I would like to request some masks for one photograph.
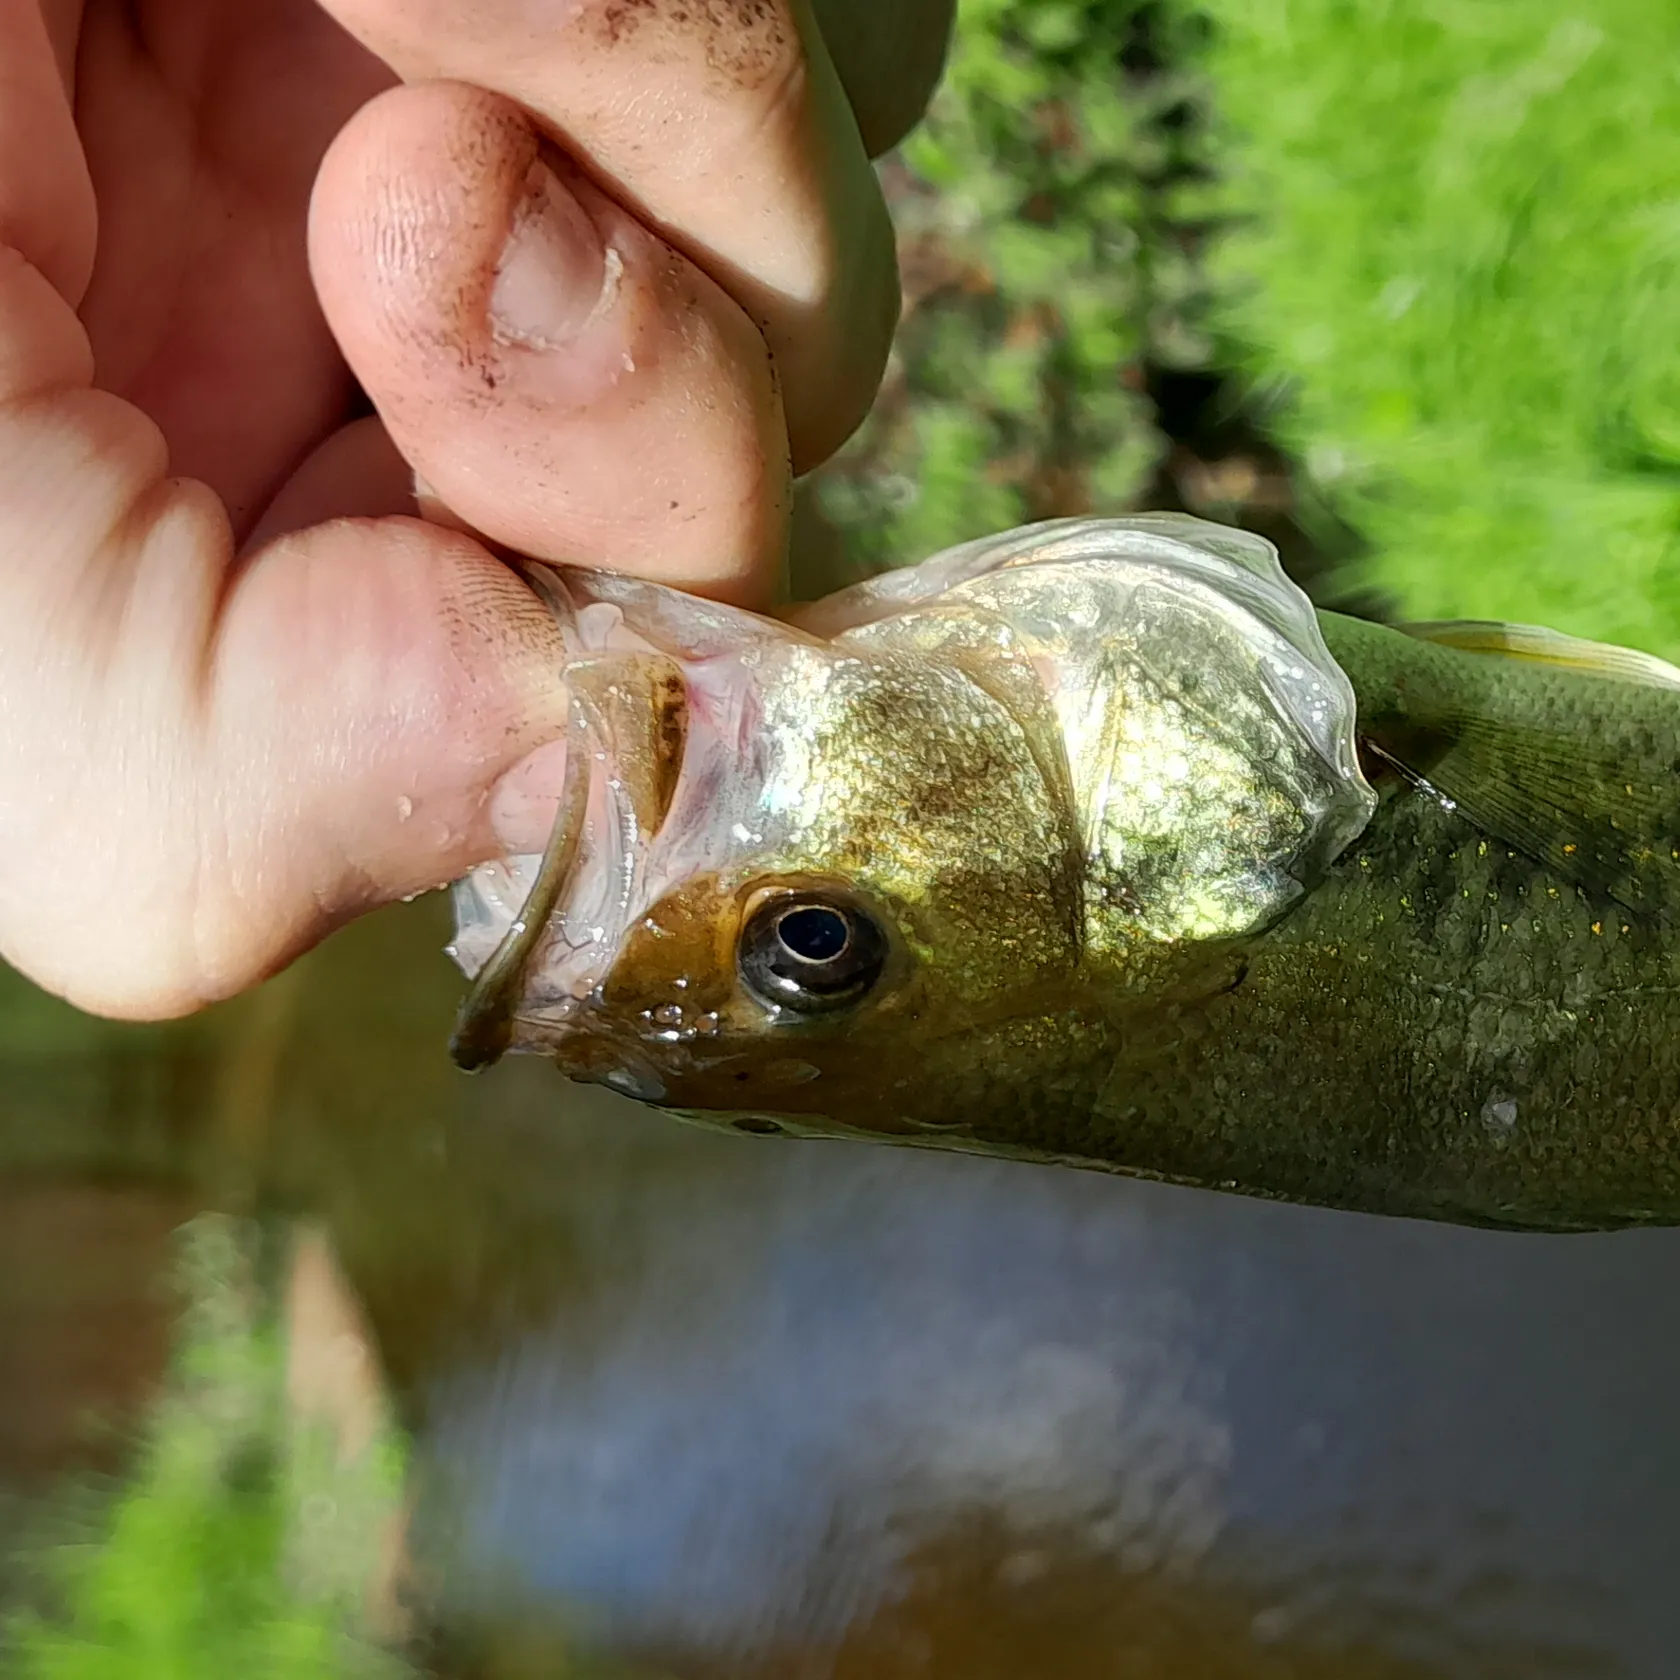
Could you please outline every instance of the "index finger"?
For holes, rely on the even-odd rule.
[[[818,464],[853,430],[873,399],[896,322],[899,296],[891,225],[844,90],[803,0],[577,0],[537,6],[517,0],[324,0],[340,21],[409,80],[452,78],[492,89],[520,103],[618,199],[725,288],[760,327],[780,373],[795,471]]]

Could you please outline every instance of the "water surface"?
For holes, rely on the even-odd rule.
[[[87,1023],[14,987],[0,1040],[6,1075],[0,1147],[0,1478],[18,1524],[79,1466],[117,1471],[162,1369],[172,1317],[163,1278],[172,1229],[206,1206],[315,1234],[347,1280],[389,1404],[413,1438],[410,1497],[401,1526],[414,1653],[444,1672],[536,1676],[589,1652],[671,1676],[1148,1677],[1670,1674],[1680,1626],[1669,1561],[1680,1553],[1680,1357],[1666,1328],[1680,1277],[1680,1232],[1556,1238],[1481,1232],[1271,1205],[1077,1172],[847,1143],[745,1138],[688,1127],[518,1061],[468,1081],[442,1053],[454,991],[435,905],[418,905],[355,928],[283,982],[204,1021],[155,1031]]]

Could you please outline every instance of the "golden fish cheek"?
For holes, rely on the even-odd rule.
[[[603,982],[595,1013],[621,1023],[670,1025],[673,1011],[691,1024],[705,1015],[717,1017],[730,1006],[734,992],[733,957],[740,911],[734,894],[721,890],[714,876],[690,881],[660,901],[630,928]]]
[[[906,1132],[914,1129],[902,1115],[892,1093],[913,1081],[913,1047],[872,1033],[866,1023],[854,1035],[824,1034],[820,1039],[800,1030],[769,1028],[754,1041],[737,1040],[722,1047],[715,1057],[674,1053],[671,1061],[660,1065],[663,1105],[726,1117],[738,1115],[783,1116],[808,1121],[819,1130],[823,1121],[865,1131]]]
[[[754,1109],[813,1116],[879,1104],[861,1095],[887,1066],[898,1080],[900,1062],[909,1069],[926,1022],[930,976],[914,960],[887,909],[844,879],[792,872],[756,878],[730,892],[715,880],[691,881],[650,910],[626,940],[598,996],[586,1005],[555,1057],[564,1072],[624,1088],[649,1089],[654,1073],[666,1106],[727,1113]]]

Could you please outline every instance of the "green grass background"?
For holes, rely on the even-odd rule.
[[[1032,516],[1139,506],[1166,445],[1138,391],[1140,362],[1231,371],[1267,433],[1293,457],[1300,520],[1351,524],[1366,554],[1328,593],[1381,592],[1409,617],[1478,616],[1538,621],[1680,658],[1680,13],[1645,0],[1200,0],[965,0],[948,80],[895,178],[912,308],[882,405],[819,488],[860,572]],[[1145,76],[1116,63],[1117,47],[1143,33],[1167,61]]]
[[[0,1666],[10,1680],[400,1680],[408,1669],[361,1637],[358,1622],[365,1567],[361,1535],[400,1488],[402,1447],[392,1436],[350,1474],[334,1464],[330,1445],[289,1430],[283,1400],[283,1365],[257,1227],[206,1214],[182,1231],[178,1280],[184,1310],[172,1377],[141,1438],[127,1485],[101,1500],[99,1489],[68,1489],[55,1520],[62,1534],[40,1545],[31,1566],[32,1602],[0,1618]]]
[[[822,512],[841,531],[853,575],[917,559],[953,542],[1087,505],[1130,506],[1160,450],[1160,442],[1133,378],[1150,337],[1149,172],[1162,146],[1155,129],[1168,84],[1128,85],[1117,59],[1138,10],[1135,0],[963,0],[944,82],[923,124],[884,170],[895,217],[908,305],[880,399],[860,433],[816,482]]]
[[[1520,617],[1680,656],[1680,12],[1650,0],[1212,0],[1205,8],[1217,27],[1199,61],[1207,81],[1218,182],[1182,197],[1232,222],[1209,262],[1224,350],[1276,403],[1274,428],[1304,466],[1312,486],[1369,540],[1369,572],[1415,616]]]

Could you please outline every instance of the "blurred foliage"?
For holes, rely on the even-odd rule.
[[[920,558],[946,545],[1037,517],[1129,506],[1161,450],[1136,368],[1147,336],[1147,184],[1163,149],[1160,115],[1173,98],[1170,78],[1128,76],[1120,60],[1139,13],[1136,0],[963,0],[946,77],[924,124],[882,171],[897,223],[905,313],[881,396],[859,435],[816,480],[821,511],[842,535],[853,576]]]
[[[1517,617],[1680,656],[1680,76],[1673,7],[1628,0],[1579,7],[1560,0],[1193,0],[1213,25],[1203,52],[1216,178],[1179,188],[1173,213],[1182,220],[1221,219],[1227,229],[1209,257],[1225,351],[1268,402],[1272,430],[1306,469],[1306,490],[1357,527],[1370,544],[1369,574],[1413,616]]]
[[[401,1483],[400,1453],[394,1438],[379,1442],[355,1490],[322,1450],[287,1427],[280,1341],[268,1318],[259,1243],[251,1227],[205,1215],[184,1232],[182,1278],[186,1307],[170,1389],[153,1413],[133,1476],[116,1495],[92,1536],[54,1546],[40,1562],[36,1607],[13,1614],[4,1630],[7,1674],[17,1680],[341,1680],[402,1674],[402,1667],[355,1632],[365,1552],[335,1548],[325,1530],[356,1516],[346,1505],[382,1501]]]

